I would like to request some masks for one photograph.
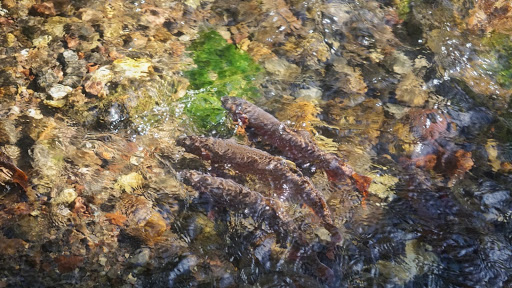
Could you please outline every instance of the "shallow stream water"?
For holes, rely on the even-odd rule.
[[[510,97],[512,93],[512,5],[507,1],[474,0],[314,1],[277,0],[245,1],[155,1],[1,0],[0,13],[0,287],[509,287],[512,283],[512,115]],[[233,164],[187,153],[176,142],[189,134],[228,139],[281,157],[285,154],[233,122],[220,103],[223,96],[246,98],[301,134],[311,138],[321,150],[338,155],[359,174],[373,179],[366,194],[349,183],[332,181],[316,164],[285,159],[290,171],[312,183],[326,201],[341,240],[326,230],[319,216],[299,199],[303,191],[285,190],[294,183],[278,182],[274,176],[255,175],[251,167],[235,169]],[[256,198],[271,206],[279,202],[278,220],[250,212],[263,203],[198,191],[183,177],[188,170],[232,180],[254,191]],[[12,165],[28,176],[25,182]]]

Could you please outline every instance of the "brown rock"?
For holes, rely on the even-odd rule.
[[[86,83],[84,87],[86,92],[87,92],[93,95],[99,95],[103,89],[104,87],[103,83],[100,81],[90,81]]]
[[[79,39],[74,35],[66,35],[65,38],[65,40],[67,44],[68,49],[74,49],[78,46],[79,42]]]
[[[414,159],[416,167],[421,168],[419,167],[423,167],[428,170],[433,170],[437,162],[437,156],[433,154],[430,154],[425,156]]]
[[[2,237],[0,237],[0,254],[5,255],[14,255],[18,252],[27,248],[28,244],[24,241],[20,239],[9,239]]]
[[[112,224],[119,226],[123,226],[127,219],[127,217],[117,212],[115,213],[106,213],[105,216],[109,221]]]
[[[57,264],[59,272],[62,273],[67,273],[71,272],[77,268],[78,267],[82,265],[84,258],[80,256],[68,255],[60,255],[62,256],[58,256],[54,259]]]
[[[30,9],[29,14],[30,14],[34,16],[55,16],[56,14],[55,7],[54,9],[54,4],[51,2],[43,2],[45,3],[38,4],[34,4]]]

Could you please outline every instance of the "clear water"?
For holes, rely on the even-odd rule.
[[[0,62],[0,142],[2,150],[29,176],[30,192],[26,192],[8,176],[2,179],[0,213],[0,285],[4,287],[133,287],[507,287],[511,285],[511,142],[510,86],[507,81],[511,49],[509,32],[499,18],[508,19],[507,4],[475,29],[472,17],[490,1],[410,1],[406,10],[395,1],[93,1],[64,1],[38,6],[30,1],[2,1]],[[335,244],[312,212],[297,201],[285,201],[284,212],[304,235],[307,245],[292,246],[293,233],[283,240],[267,225],[226,203],[220,204],[180,181],[179,171],[191,169],[214,173],[208,162],[188,154],[174,143],[179,136],[197,134],[224,137],[235,130],[202,132],[186,113],[186,99],[208,90],[192,91],[186,72],[197,67],[190,46],[203,31],[217,31],[263,67],[257,76],[227,83],[233,87],[255,86],[260,96],[254,102],[292,127],[307,128],[321,148],[338,154],[360,173],[374,178],[368,196],[364,198],[352,186],[329,183],[323,172],[299,166],[326,199],[343,239]],[[219,174],[230,177],[270,199],[277,199],[270,184],[253,176],[230,171]],[[236,136],[239,142],[279,155],[277,149]],[[210,72],[214,80],[223,78]],[[305,106],[292,106],[300,100]]]

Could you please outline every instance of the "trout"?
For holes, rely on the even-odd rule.
[[[334,154],[325,152],[318,147],[306,131],[297,131],[288,127],[273,116],[257,106],[243,99],[235,97],[222,97],[223,107],[230,112],[233,119],[241,125],[250,129],[266,143],[275,147],[281,151],[284,156],[298,163],[311,163],[325,171],[331,181],[343,180],[347,179],[356,186],[359,191],[366,195],[372,178],[355,173],[351,166]]]

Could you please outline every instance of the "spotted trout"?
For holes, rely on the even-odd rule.
[[[347,179],[355,185],[358,190],[366,194],[372,178],[357,174],[347,163],[334,154],[325,152],[318,147],[306,131],[297,131],[288,127],[273,116],[257,106],[243,99],[235,97],[222,97],[223,107],[229,111],[234,121],[250,129],[255,134],[261,138],[264,142],[273,146],[280,150],[284,156],[298,163],[310,163],[325,171],[331,181],[343,180]]]
[[[177,144],[182,147],[188,152],[196,155],[205,160],[209,160],[213,164],[221,164],[228,165],[237,172],[250,174],[254,175],[263,180],[270,181],[279,193],[280,200],[286,200],[294,202],[297,199],[312,209],[315,214],[320,218],[325,228],[333,235],[339,237],[339,233],[333,222],[331,213],[322,194],[316,190],[310,180],[297,172],[292,171],[286,160],[282,158],[254,148],[238,144],[233,140],[226,140],[208,137],[188,136],[177,140]]]

